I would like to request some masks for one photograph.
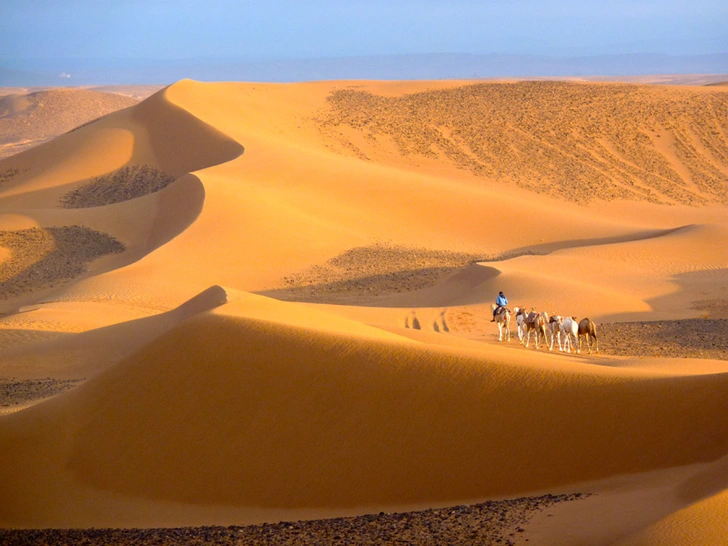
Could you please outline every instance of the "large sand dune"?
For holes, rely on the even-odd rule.
[[[531,543],[679,543],[684,539],[711,541],[725,504],[728,365],[725,360],[670,358],[652,343],[648,357],[623,344],[612,352],[601,338],[602,354],[562,354],[497,342],[488,306],[502,289],[514,305],[565,315],[589,316],[616,336],[616,321],[667,321],[679,337],[678,319],[690,322],[681,345],[687,347],[708,327],[717,339],[728,317],[728,201],[728,95],[724,88],[542,82],[327,82],[279,85],[181,81],[132,106],[0,162],[0,304],[0,380],[64,381],[65,392],[0,417],[0,527],[71,527],[237,524],[442,506],[529,494],[580,492],[597,494],[551,512],[529,530]]]
[[[138,101],[132,97],[111,93],[86,89],[67,89],[62,88],[27,92],[21,88],[11,93],[3,93],[0,89],[0,158],[12,155],[115,111],[131,106]]]

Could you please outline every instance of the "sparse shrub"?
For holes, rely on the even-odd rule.
[[[71,226],[40,228],[9,231],[0,231],[0,245],[11,251],[10,259],[0,264],[0,300],[9,298],[32,291],[54,287],[82,274],[86,271],[89,263],[105,255],[124,252],[125,248],[123,244],[110,235],[98,232],[85,227],[75,225]]]
[[[486,83],[393,96],[381,96],[357,89],[339,89],[328,97],[329,108],[317,117],[323,135],[359,157],[373,158],[379,141],[391,141],[402,156],[433,158],[497,182],[512,183],[529,190],[578,203],[619,199],[642,200],[656,203],[702,205],[710,202],[728,204],[728,187],[725,183],[728,160],[728,92],[709,93],[656,86],[624,84],[584,84],[554,81],[527,81],[515,83]],[[341,132],[343,126],[355,131]]]
[[[151,165],[142,165],[140,166],[126,166],[110,174],[94,178],[92,181],[64,195],[61,199],[61,208],[87,208],[108,205],[129,200],[159,191],[173,182],[175,178],[161,170]]]

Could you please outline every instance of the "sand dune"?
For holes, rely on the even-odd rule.
[[[0,162],[0,296],[0,379],[22,394],[23,381],[78,382],[78,386],[0,418],[0,498],[0,527],[136,527],[239,524],[429,508],[526,495],[596,493],[582,501],[561,506],[523,531],[531,544],[714,541],[725,502],[727,441],[725,347],[715,347],[728,316],[726,181],[728,174],[728,95],[723,87],[680,87],[552,82],[326,82],[280,85],[181,81],[133,105]],[[561,354],[497,342],[488,307],[500,289],[518,306],[598,321],[602,354]],[[114,253],[80,255],[87,243],[64,243],[55,235],[76,229],[119,244]]]
[[[24,150],[113,112],[136,104],[137,99],[113,93],[82,89],[65,89],[64,88],[29,92],[18,92],[0,96],[0,158],[6,157]]]

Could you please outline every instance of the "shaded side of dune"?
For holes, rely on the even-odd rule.
[[[519,535],[533,515],[559,503],[577,500],[586,497],[578,493],[569,495],[550,495],[489,502],[413,512],[387,514],[383,513],[353,517],[318,520],[285,522],[250,526],[218,526],[160,529],[14,530],[0,530],[0,541],[8,546],[18,546],[32,544],[98,545],[123,544],[156,544],[161,546],[196,545],[237,545],[241,544],[278,545],[403,544],[434,545],[491,544],[515,545]]]
[[[60,468],[91,489],[174,502],[279,508],[384,506],[456,502],[460,499],[506,496],[608,477],[714,460],[728,451],[725,391],[728,374],[658,378],[636,371],[575,364],[558,372],[529,364],[531,356],[513,350],[513,364],[411,342],[336,334],[293,327],[268,321],[207,314],[188,320],[125,361],[53,400],[9,417],[0,428],[0,437],[14,446],[0,444],[3,476],[18,502],[5,508],[4,521],[25,521],[29,513],[43,521],[48,517],[37,501],[53,495],[41,484]],[[28,456],[23,454],[43,434],[48,448]],[[86,517],[66,506],[63,522]],[[20,475],[46,476],[30,487]],[[66,446],[63,454],[54,452],[58,444]],[[290,304],[276,303],[281,311]]]

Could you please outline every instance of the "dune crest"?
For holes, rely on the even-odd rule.
[[[659,537],[669,522],[710,521],[721,513],[728,442],[725,399],[728,377],[723,348],[705,348],[721,338],[728,293],[727,96],[723,88],[543,82],[316,82],[299,84],[207,83],[182,80],[133,105],[0,162],[0,228],[3,234],[46,234],[35,243],[0,248],[0,271],[24,280],[5,299],[13,314],[0,317],[0,381],[19,394],[35,380],[50,394],[58,386],[74,388],[0,418],[0,497],[0,525],[11,527],[96,527],[235,524],[434,507],[524,495],[600,493],[554,511],[552,529],[563,540],[559,522],[589,522],[624,501],[619,517],[632,519],[579,530],[587,537],[615,541],[644,532]],[[519,345],[512,321],[512,342],[499,342],[489,307],[500,290],[513,306],[596,322],[601,353],[563,353]],[[126,250],[97,258],[48,287],[45,274],[79,264],[88,244],[73,240],[60,266],[46,258],[62,246],[46,235],[73,227],[112,238]],[[670,494],[656,506],[640,507],[663,491]]]

